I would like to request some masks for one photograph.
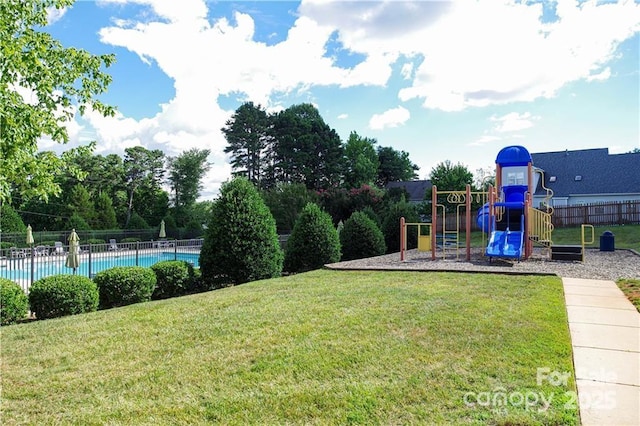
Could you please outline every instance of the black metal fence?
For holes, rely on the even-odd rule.
[[[78,260],[78,266],[74,269],[67,266],[70,255],[70,246],[59,242],[52,245],[40,245],[36,243],[31,247],[25,248],[11,247],[0,251],[0,276],[17,282],[26,293],[34,281],[47,276],[62,274],[77,274],[92,278],[100,271],[117,266],[143,266],[147,267],[164,260],[184,260],[199,268],[199,255],[203,239],[148,241],[141,242],[119,243],[114,240],[103,244],[80,244],[77,254]]]

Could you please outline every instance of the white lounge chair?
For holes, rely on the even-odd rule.
[[[10,258],[22,258],[26,257],[26,254],[24,250],[16,247],[12,247],[8,250],[10,250]]]
[[[35,255],[38,256],[45,256],[49,255],[49,248],[41,245],[35,247]]]
[[[62,243],[63,242],[57,241],[54,244],[54,249],[53,254],[59,255],[63,255],[66,254],[66,251]]]
[[[124,249],[122,248],[120,248],[117,244],[115,239],[110,239],[109,244],[108,250],[111,251],[119,251]]]

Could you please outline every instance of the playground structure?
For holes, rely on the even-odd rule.
[[[486,191],[474,192],[468,184],[465,191],[439,191],[435,185],[432,188],[432,223],[407,223],[401,217],[400,256],[404,262],[407,243],[407,228],[413,226],[418,227],[418,251],[431,251],[431,260],[437,260],[439,253],[442,259],[447,258],[447,251],[455,250],[456,261],[460,256],[460,248],[464,249],[466,262],[471,260],[472,203],[479,206],[476,217],[476,224],[483,233],[482,245],[484,249],[483,254],[490,259],[499,258],[520,260],[529,258],[533,252],[534,245],[542,247],[552,257],[552,241],[551,236],[553,229],[551,218],[553,210],[549,202],[552,196],[552,191],[541,184],[547,195],[539,210],[532,206],[533,194],[539,182],[544,182],[542,171],[534,169],[530,153],[523,146],[507,146],[498,153],[496,160],[496,168],[495,187],[490,185]],[[447,206],[439,202],[439,196],[445,196],[448,204],[449,214],[456,214],[455,229],[447,229]],[[460,237],[464,231],[465,236],[463,244]]]

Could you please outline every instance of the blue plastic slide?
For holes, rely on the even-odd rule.
[[[520,258],[521,256],[523,245],[523,232],[519,231],[511,231],[508,229],[505,231],[492,231],[490,239],[486,251],[486,255],[490,257],[511,258]]]

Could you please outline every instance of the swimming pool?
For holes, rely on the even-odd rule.
[[[96,253],[92,256],[90,264],[88,255],[81,255],[80,260],[80,265],[75,274],[91,277],[101,271],[117,266],[138,266],[149,267],[158,262],[168,260],[181,260],[189,262],[195,267],[199,267],[199,253],[163,252],[162,251],[150,253],[113,254],[115,253],[103,254]],[[33,281],[48,276],[62,274],[72,274],[73,270],[65,266],[66,256],[43,256],[34,258],[33,265]],[[0,272],[0,277],[6,278],[23,283],[31,283],[31,268],[32,262],[30,256],[25,258],[9,259],[4,260]]]

